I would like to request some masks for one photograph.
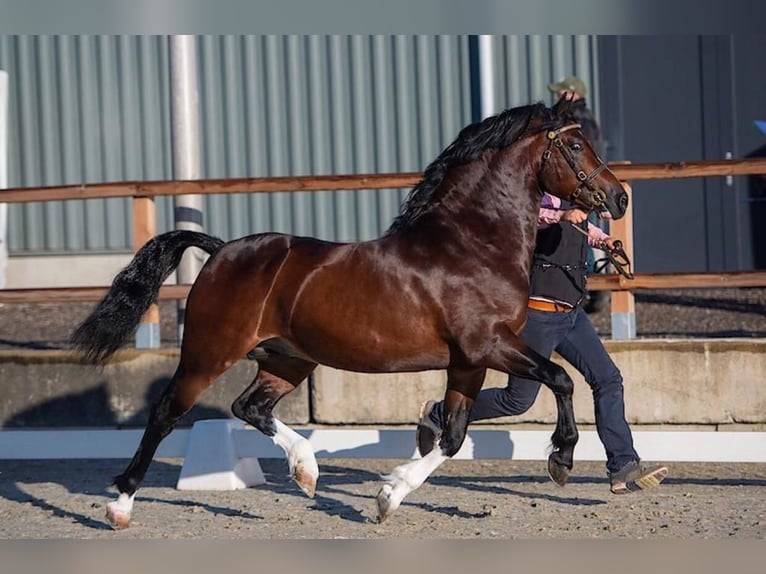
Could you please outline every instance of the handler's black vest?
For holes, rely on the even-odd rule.
[[[538,230],[530,278],[530,294],[550,298],[569,303],[575,306],[582,301],[585,291],[587,264],[587,238],[566,221]],[[587,230],[587,222],[579,225],[582,230]]]

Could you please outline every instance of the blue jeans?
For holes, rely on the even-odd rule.
[[[568,313],[528,309],[528,321],[519,336],[527,345],[548,359],[554,350],[581,373],[592,390],[597,433],[606,451],[608,471],[613,472],[639,457],[634,448],[631,431],[625,417],[622,375],[604,347],[588,316],[580,306]],[[489,388],[481,391],[472,409],[470,417],[471,422],[499,417],[524,414],[533,404],[542,385],[538,382],[510,375],[506,388]],[[443,405],[440,401],[431,413],[434,422],[441,423]]]

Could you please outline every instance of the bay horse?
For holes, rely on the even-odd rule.
[[[367,242],[337,243],[277,233],[256,234],[226,242],[202,233],[182,230],[163,233],[148,241],[115,279],[106,296],[72,334],[72,346],[94,364],[102,364],[131,337],[144,313],[156,299],[160,286],[178,264],[185,249],[195,246],[211,254],[188,294],[184,332],[178,369],[153,407],[138,449],[123,473],[114,478],[119,497],[107,505],[107,519],[116,529],[129,527],[134,498],[160,442],[218,376],[249,353],[258,360],[258,375],[232,404],[232,414],[272,438],[285,452],[291,476],[309,497],[314,496],[319,470],[310,443],[271,414],[278,401],[297,387],[320,364],[343,370],[371,373],[446,370],[445,411],[439,449],[394,468],[376,497],[379,522],[383,521],[446,460],[458,453],[466,435],[470,410],[489,368],[542,382],[555,394],[558,416],[547,464],[550,478],[562,487],[568,479],[578,436],[572,404],[573,382],[562,368],[528,348],[517,336],[526,320],[530,268],[542,191],[547,191],[590,211],[608,211],[614,219],[623,216],[629,200],[620,182],[596,154],[568,113],[570,101],[562,98],[551,109],[540,103],[513,108],[463,128],[454,141],[429,165],[384,236]]]

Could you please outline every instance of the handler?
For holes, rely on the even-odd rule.
[[[547,193],[543,195],[538,222],[538,232],[530,278],[530,296],[527,322],[519,337],[532,349],[547,358],[555,351],[578,370],[592,389],[597,433],[606,451],[606,467],[613,493],[622,494],[658,486],[669,470],[664,465],[644,466],[634,448],[631,430],[625,418],[622,375],[609,355],[582,305],[585,293],[587,246],[605,249],[614,249],[614,239],[598,227],[587,222],[588,214],[580,209],[562,209],[561,200]],[[541,383],[511,375],[505,388],[484,389],[479,394],[470,414],[470,422],[524,413],[532,406],[538,394]],[[416,433],[417,448],[422,456],[433,450],[441,435],[443,402],[427,401],[422,405]]]

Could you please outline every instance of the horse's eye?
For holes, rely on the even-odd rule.
[[[581,143],[577,142],[573,142],[570,147],[573,151],[581,151],[583,150],[583,146]]]

